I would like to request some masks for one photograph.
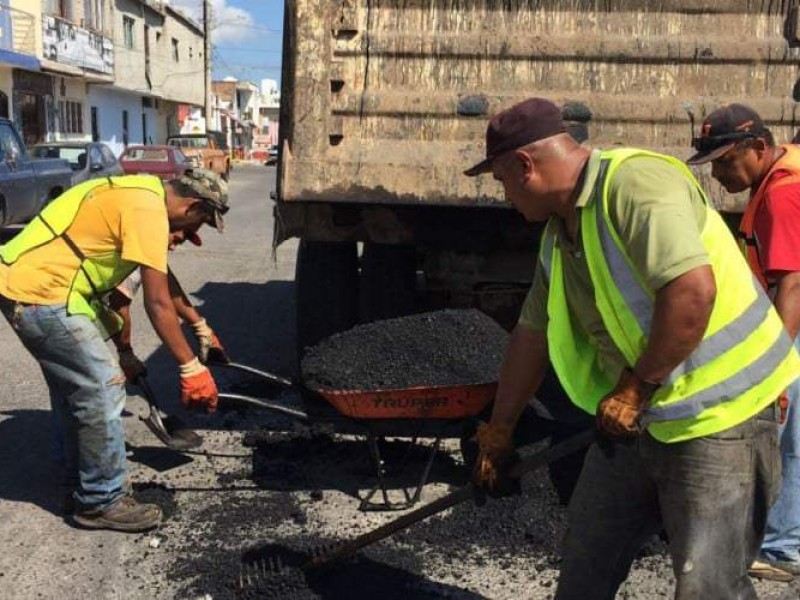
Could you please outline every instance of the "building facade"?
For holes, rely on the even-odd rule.
[[[204,103],[204,32],[199,25],[161,0],[0,0],[0,116],[12,118],[28,143],[65,140],[95,140],[107,142],[117,155],[130,143],[163,143],[167,135],[178,131],[177,106],[201,107]]]

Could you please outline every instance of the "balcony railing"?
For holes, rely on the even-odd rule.
[[[31,14],[0,3],[0,50],[8,51],[35,56],[35,17]]]
[[[111,39],[84,28],[79,27],[70,21],[50,15],[43,15],[42,19],[43,35],[43,54],[44,58],[64,64],[105,74],[113,74],[114,52]]]

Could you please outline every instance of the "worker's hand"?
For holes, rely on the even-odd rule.
[[[520,459],[511,446],[513,427],[490,422],[480,424],[477,431],[477,437],[479,452],[473,477],[473,481],[477,488],[494,497],[502,497],[519,493],[520,489],[519,479],[512,479],[507,474],[509,468]]]
[[[780,395],[777,400],[780,411],[780,423],[785,424],[786,422],[790,405],[790,401],[785,390]]]
[[[199,346],[199,355],[200,361],[204,364],[208,364],[208,362],[227,363],[231,361],[219,339],[214,332],[208,325],[205,318],[191,324]]]
[[[122,370],[128,383],[135,383],[140,376],[146,375],[147,371],[145,366],[134,353],[132,348],[127,348],[119,351],[118,357],[120,367]]]
[[[618,382],[613,390],[602,399],[598,407],[596,417],[596,425],[601,434],[611,437],[634,437],[642,433],[643,427],[641,420],[641,416],[658,386],[642,380],[634,374],[632,370],[625,368],[622,373]]]
[[[181,403],[190,408],[204,408],[209,412],[216,412],[218,400],[218,393],[216,384],[209,370],[196,358],[180,367]]]

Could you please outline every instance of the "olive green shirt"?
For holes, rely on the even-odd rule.
[[[672,165],[658,158],[640,156],[628,159],[619,166],[609,187],[609,214],[611,222],[629,258],[647,285],[654,291],[676,278],[699,266],[711,263],[700,237],[705,220],[705,206],[701,194],[684,174]],[[565,291],[571,318],[574,324],[581,327],[598,348],[599,367],[612,378],[618,377],[626,362],[606,329],[596,305],[593,286],[585,258],[580,229],[575,244],[568,239],[562,219],[555,218],[557,245],[563,249],[562,258]],[[538,260],[533,282],[522,309],[518,324],[535,331],[545,331],[548,323],[547,309],[548,283]],[[600,151],[594,150],[590,157],[583,186],[576,204],[579,210],[594,210],[594,206],[585,209],[594,188],[600,167]]]

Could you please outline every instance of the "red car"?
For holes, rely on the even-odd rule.
[[[125,174],[148,174],[157,175],[163,180],[178,178],[191,168],[192,164],[182,152],[179,147],[163,145],[138,145],[128,147],[120,156],[119,161]]]

